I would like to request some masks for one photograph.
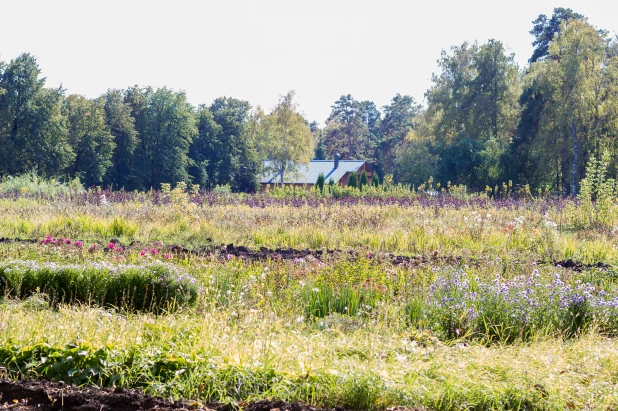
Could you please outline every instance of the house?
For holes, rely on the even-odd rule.
[[[364,160],[340,160],[339,154],[335,154],[335,160],[311,160],[308,165],[300,165],[296,171],[285,171],[284,178],[284,185],[305,188],[310,188],[315,185],[320,174],[324,175],[326,185],[332,179],[337,184],[341,186],[347,186],[351,173],[356,173],[359,181],[363,170],[367,175],[368,181],[371,181],[373,174],[373,170],[370,164]],[[263,190],[268,186],[274,186],[280,183],[280,172],[271,172],[261,176],[260,183]],[[265,169],[272,168],[272,163],[269,161],[265,161]]]

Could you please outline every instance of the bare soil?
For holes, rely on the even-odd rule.
[[[136,390],[128,390],[117,388],[98,388],[94,387],[80,388],[67,384],[36,380],[0,380],[0,410],[27,411],[50,411],[55,410],[78,411],[144,411],[148,410],[167,411],[181,411],[232,410],[229,405],[211,404],[207,406],[187,401],[169,401],[158,397],[145,395]],[[290,403],[279,401],[264,400],[241,405],[244,411],[327,411],[317,409],[301,403]],[[328,411],[343,411],[343,409],[336,408]]]
[[[255,250],[245,246],[235,246],[234,244],[218,245],[208,238],[211,245],[195,248],[189,248],[183,245],[173,244],[165,244],[158,247],[159,252],[180,255],[215,256],[222,259],[233,257],[239,258],[249,261],[314,259],[320,261],[326,261],[335,256],[346,256],[353,260],[361,256],[361,252],[353,250],[325,249],[319,250],[284,248],[271,249],[264,247]],[[446,265],[459,265],[463,263],[473,266],[480,266],[484,263],[483,259],[473,259],[449,255],[441,255],[436,250],[433,254],[409,256],[396,255],[391,253],[364,253],[365,258],[397,265],[404,265],[414,267],[431,264]],[[539,264],[548,265],[579,272],[589,270],[594,268],[604,270],[611,268],[609,264],[602,262],[588,264],[578,261],[568,259],[557,261],[538,261]],[[114,238],[108,242],[121,246],[126,250],[140,250],[144,247],[138,240],[128,244],[121,243],[118,239]],[[6,238],[0,238],[0,243],[37,243],[38,239]],[[103,251],[111,251],[111,250],[103,245]],[[511,263],[521,263],[518,261],[511,261]]]

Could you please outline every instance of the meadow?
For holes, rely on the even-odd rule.
[[[165,188],[161,191],[139,193],[61,190],[42,192],[15,190],[0,192],[0,377],[50,379],[83,385],[138,387],[151,394],[238,406],[263,398],[305,402],[317,407],[379,410],[394,407],[425,410],[568,409],[615,409],[618,402],[618,295],[617,246],[618,204],[613,200],[595,202],[531,195],[472,196],[457,190],[440,194],[399,189],[327,194],[278,190],[250,195]]]

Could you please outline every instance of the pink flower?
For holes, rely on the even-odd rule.
[[[77,248],[81,249],[83,247],[83,243],[80,241],[75,241],[74,244]]]
[[[171,255],[169,254],[165,254],[164,257],[166,259],[171,259]]]
[[[145,249],[144,251],[143,249],[140,253],[140,256],[144,256],[146,253]]]
[[[72,243],[72,240],[69,238],[63,238],[62,241],[63,243],[68,245]]]
[[[155,248],[154,247],[151,251],[152,255],[156,255],[159,254],[159,251]]]
[[[115,247],[115,244],[111,242],[108,244],[108,248],[112,249],[112,251]]]
[[[114,250],[120,253],[122,253],[124,251],[123,247],[118,247]]]

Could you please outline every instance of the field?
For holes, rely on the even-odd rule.
[[[618,399],[618,252],[614,224],[618,224],[618,206],[554,198],[492,199],[462,195],[429,196],[424,194],[333,198],[312,193],[296,196],[291,193],[244,195],[207,193],[191,195],[173,191],[144,193],[96,192],[49,195],[13,192],[0,197],[0,377],[15,379],[33,378],[86,386],[137,388],[149,394],[203,404],[227,404],[241,407],[264,399],[306,403],[314,407],[377,410],[395,407],[424,410],[573,409],[617,409]]]

